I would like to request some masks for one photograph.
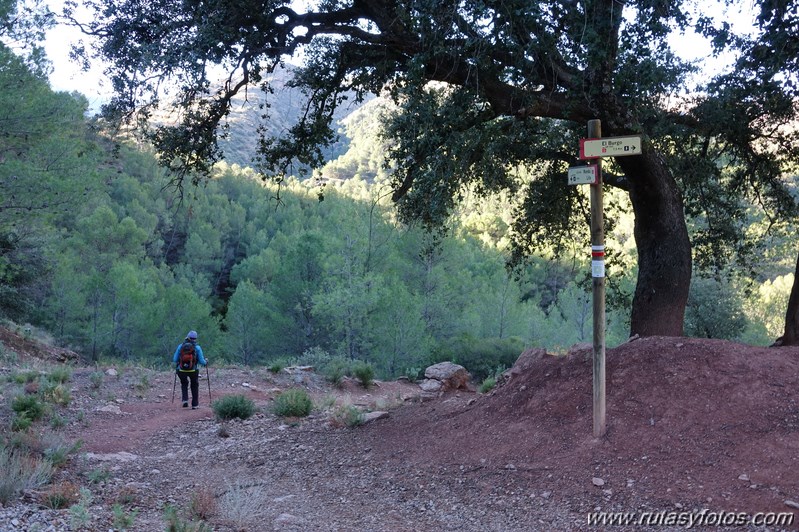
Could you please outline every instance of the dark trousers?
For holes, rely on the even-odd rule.
[[[182,402],[185,403],[188,401],[188,389],[190,384],[192,400],[191,404],[194,408],[199,405],[199,379],[198,381],[199,374],[199,370],[195,370],[191,371],[177,371],[177,374],[180,380],[181,384]]]

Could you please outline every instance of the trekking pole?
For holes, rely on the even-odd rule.
[[[173,392],[172,399],[172,403],[174,403],[174,399],[175,395],[177,378],[177,373],[175,373],[175,377],[173,385]]]
[[[212,401],[211,391],[210,382],[210,378],[208,368],[208,364],[206,364],[206,373],[208,385],[209,395],[209,405],[211,405]]]

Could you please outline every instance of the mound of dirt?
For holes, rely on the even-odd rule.
[[[35,359],[52,362],[77,362],[79,358],[78,354],[68,349],[59,347],[50,346],[36,341],[27,335],[24,329],[20,332],[16,332],[4,327],[0,327],[0,345],[9,350],[17,354],[22,360]]]
[[[470,404],[455,401],[427,404],[397,412],[391,420],[369,429],[373,449],[379,448],[386,458],[395,454],[400,441],[407,450],[402,459],[422,464],[459,463],[473,467],[527,471],[551,494],[570,504],[575,511],[584,512],[598,506],[631,509],[642,507],[662,509],[709,507],[719,510],[748,512],[791,511],[785,500],[799,501],[799,348],[757,348],[726,341],[649,337],[607,351],[607,434],[601,439],[592,438],[592,362],[581,354],[564,357],[544,356],[515,370],[504,386]]]

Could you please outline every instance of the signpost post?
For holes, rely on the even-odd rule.
[[[606,385],[605,352],[606,313],[605,304],[605,254],[601,158],[640,155],[642,140],[640,136],[613,137],[602,138],[601,120],[589,120],[588,125],[588,138],[580,140],[580,160],[595,160],[594,164],[570,167],[568,173],[568,184],[590,184],[591,224],[591,262],[593,297],[593,434],[597,439],[606,433]]]

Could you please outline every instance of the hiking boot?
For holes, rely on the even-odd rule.
[[[198,406],[193,406],[191,407],[193,411],[194,410],[195,410],[199,408]]]
[[[182,403],[182,407],[185,408],[189,407],[188,406],[188,401],[183,401]]]

